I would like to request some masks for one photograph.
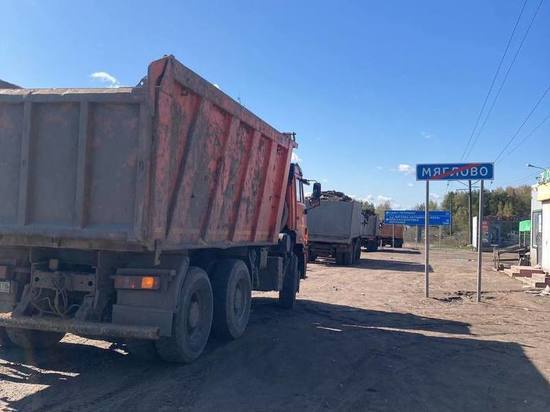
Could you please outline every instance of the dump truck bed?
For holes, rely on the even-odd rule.
[[[279,232],[292,150],[296,145],[292,136],[277,131],[169,55],[150,64],[147,78],[139,87],[108,89],[0,89],[0,245],[63,247],[117,250],[168,250],[275,243]]]
[[[353,201],[329,200],[321,200],[319,207],[308,210],[308,237],[310,242],[341,243],[349,244],[353,238],[361,237],[362,223],[361,206],[359,202]]]

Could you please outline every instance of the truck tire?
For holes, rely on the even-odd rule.
[[[52,332],[15,328],[6,328],[6,333],[12,343],[24,349],[45,349],[53,346],[59,342],[64,337],[65,333],[61,332]]]
[[[226,259],[220,261],[216,266],[215,272],[211,278],[214,302],[212,332],[216,337],[229,340],[236,339],[242,335],[246,329],[250,317],[251,295],[251,282],[249,270],[244,262],[238,259]]]
[[[366,245],[367,252],[373,252],[377,251],[378,247],[378,241],[373,240],[369,240],[368,242],[367,240],[367,247]]]
[[[295,254],[293,253],[290,258],[291,259],[288,265],[287,270],[284,277],[283,284],[283,289],[279,293],[279,305],[286,309],[292,309],[294,305],[296,298],[296,294],[298,290],[299,286],[300,275],[298,267],[298,260]]]
[[[400,240],[395,240],[395,248],[402,248],[403,244],[403,240],[399,239]]]
[[[343,252],[337,252],[336,255],[336,264],[338,265],[345,266],[349,266],[353,264],[354,258],[354,253],[355,253],[353,244],[348,246],[347,250]]]
[[[175,315],[172,330],[172,336],[162,338],[155,343],[158,354],[164,361],[182,363],[190,363],[199,357],[202,353],[208,340],[212,324],[213,312],[213,296],[210,281],[205,271],[197,267],[190,267],[182,286],[179,299],[177,311]]]

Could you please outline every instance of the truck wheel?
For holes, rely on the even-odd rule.
[[[213,320],[212,331],[217,337],[227,339],[235,339],[241,336],[244,332],[249,321],[251,301],[251,282],[249,270],[244,262],[238,259],[227,259],[219,262],[211,279],[213,292],[214,302]]]
[[[350,244],[345,252],[337,252],[336,255],[336,263],[337,265],[348,266],[352,264],[353,264],[355,253],[354,246]]]
[[[298,289],[300,277],[298,266],[298,261],[296,255],[292,254],[284,278],[283,285],[283,289],[279,293],[279,305],[284,308],[288,309],[292,309],[294,305],[296,298],[296,294]]]
[[[402,240],[398,240],[396,241],[395,242],[395,248],[402,248],[403,245],[403,241]]]
[[[205,348],[211,330],[213,313],[213,296],[210,281],[205,271],[197,267],[190,267],[183,284],[179,299],[177,311],[174,320],[171,337],[162,338],[156,342],[157,352],[162,359],[169,362],[189,363],[198,358]]]
[[[55,345],[64,337],[65,333],[59,332],[50,332],[27,329],[13,328],[6,328],[6,333],[12,343],[24,349],[44,349]]]
[[[369,252],[373,252],[377,251],[378,247],[378,241],[371,240],[367,242],[367,251]]]

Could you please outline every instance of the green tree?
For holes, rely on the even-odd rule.
[[[375,211],[376,214],[380,220],[381,221],[383,221],[385,212],[386,210],[390,210],[392,209],[391,205],[391,201],[387,200],[380,203],[376,206]]]
[[[439,208],[439,206],[437,202],[433,200],[430,199],[429,202],[429,209],[432,210],[438,210]],[[416,210],[425,210],[425,202],[417,204],[414,208]]]
[[[376,213],[375,206],[372,202],[367,201],[363,201],[361,202],[363,216],[364,215],[367,216],[373,215]]]

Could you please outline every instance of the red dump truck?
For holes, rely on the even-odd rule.
[[[189,362],[200,356],[211,333],[219,337],[233,339],[242,335],[248,323],[252,290],[278,291],[281,305],[292,308],[301,278],[305,277],[307,257],[305,209],[302,173],[298,165],[291,164],[292,149],[297,146],[293,135],[279,132],[172,57],[168,56],[149,64],[147,77],[136,87],[92,89],[38,89],[6,88],[0,90],[0,345],[16,344],[28,348],[55,345],[67,332],[125,343],[130,352],[146,346],[168,361]],[[314,185],[314,197],[320,194],[320,185]]]
[[[378,236],[380,244],[380,247],[389,246],[397,248],[402,248],[404,241],[404,226],[396,224],[397,225],[380,223],[378,231]]]

